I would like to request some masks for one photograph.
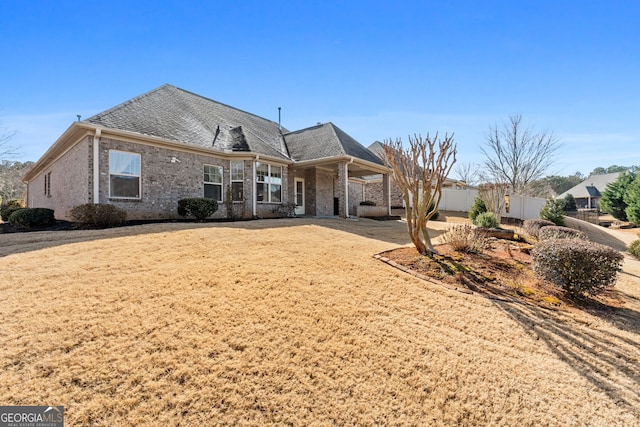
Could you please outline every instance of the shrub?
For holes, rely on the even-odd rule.
[[[280,203],[282,204],[278,205],[272,210],[274,214],[275,214],[279,217],[296,217],[296,215],[295,211],[296,205],[293,203]]]
[[[376,206],[376,202],[370,200],[360,201],[360,206]]]
[[[55,222],[54,212],[52,209],[42,208],[21,208],[12,213],[8,220],[10,224],[18,225],[26,228],[44,226]]]
[[[76,206],[70,210],[69,215],[74,221],[85,225],[90,225],[99,228],[104,228],[122,225],[126,219],[126,211],[123,210],[111,204],[84,204]]]
[[[538,238],[541,242],[542,240],[561,239],[573,239],[588,240],[587,236],[584,232],[566,227],[558,226],[543,226],[539,231]]]
[[[177,211],[180,216],[186,216],[193,215],[197,220],[202,221],[216,212],[218,208],[218,204],[215,199],[207,198],[187,198],[178,200],[178,206]]]
[[[615,284],[617,274],[621,269],[623,255],[617,251],[607,246],[584,240],[554,239],[540,242],[533,246],[531,253],[533,260],[533,268],[536,274],[560,287],[568,293],[575,296],[585,294],[594,295]]]
[[[539,238],[539,232],[542,227],[551,226],[555,226],[555,223],[546,220],[536,219],[528,219],[523,222],[523,228],[526,233],[533,237],[537,239]]]
[[[471,208],[469,212],[469,217],[471,221],[475,223],[475,220],[478,215],[482,213],[487,212],[487,208],[483,200],[478,196],[476,196],[474,200],[474,203]]]
[[[0,217],[4,222],[8,222],[11,215],[15,212],[19,210],[24,209],[23,207],[6,206],[1,208],[0,209]]]
[[[563,211],[567,212],[568,211],[576,211],[577,209],[577,205],[574,197],[572,194],[568,194],[564,197],[563,202]]]
[[[545,206],[541,210],[539,215],[541,219],[547,220],[552,222],[556,225],[561,226],[565,226],[564,217],[564,210],[563,212],[564,201],[562,200],[547,199]]]
[[[629,245],[627,250],[630,254],[639,259],[640,259],[640,239],[634,241]]]
[[[468,224],[459,224],[448,229],[443,236],[443,241],[451,246],[453,250],[461,252],[474,253],[481,253],[488,245],[488,241],[482,232],[476,228]]]
[[[476,226],[486,228],[499,228],[499,222],[497,216],[492,212],[483,212],[478,215],[475,220],[474,223]]]

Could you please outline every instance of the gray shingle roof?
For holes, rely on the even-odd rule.
[[[286,133],[284,137],[292,159],[299,161],[311,160],[331,157],[350,156],[378,164],[383,165],[381,159],[335,125],[329,122],[297,131]]]
[[[289,158],[281,136],[278,124],[274,122],[167,84],[84,120],[87,122],[105,127],[159,137],[188,144],[223,150],[248,151],[285,159]]]
[[[572,194],[576,198],[600,197],[602,192],[606,189],[607,185],[617,180],[620,175],[620,172],[615,173],[596,175],[592,175],[579,184],[557,196],[558,199],[563,198],[568,194]]]

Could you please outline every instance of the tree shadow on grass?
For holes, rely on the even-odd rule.
[[[636,416],[640,416],[640,362],[639,358],[640,340],[640,313],[626,308],[612,308],[605,315],[600,307],[588,309],[591,313],[618,328],[619,332],[597,322],[590,323],[579,321],[560,312],[511,301],[494,300],[494,304],[518,323],[528,333],[546,345],[550,351],[598,389],[604,393],[617,405],[623,405]]]

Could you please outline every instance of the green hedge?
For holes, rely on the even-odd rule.
[[[499,222],[497,216],[492,212],[483,212],[478,214],[473,222],[475,226],[486,228],[499,228]]]
[[[186,198],[178,200],[178,206],[177,211],[180,216],[194,216],[197,220],[201,221],[212,215],[218,210],[218,204],[215,199],[207,198]]]
[[[585,294],[594,295],[615,284],[624,256],[619,252],[607,246],[588,241],[571,239],[553,239],[545,240],[534,245],[531,252],[533,260],[533,269],[539,276],[553,283],[572,295],[580,295]]]
[[[25,208],[21,207],[11,206],[6,206],[1,208],[0,209],[0,217],[4,222],[8,222],[10,217],[13,213],[17,211]]]
[[[55,222],[54,211],[46,208],[23,208],[13,212],[7,221],[11,224],[21,226],[26,228],[43,226],[51,224]]]

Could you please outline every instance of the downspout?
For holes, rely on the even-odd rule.
[[[257,182],[256,167],[256,163],[259,161],[260,157],[257,153],[255,159],[253,163],[253,180],[252,178],[253,184],[252,182],[253,189],[252,204],[252,208],[253,218],[255,219],[257,216]]]
[[[99,169],[99,142],[101,135],[101,129],[95,129],[95,134],[93,142],[93,203],[98,205],[99,201],[99,176],[100,178]]]

